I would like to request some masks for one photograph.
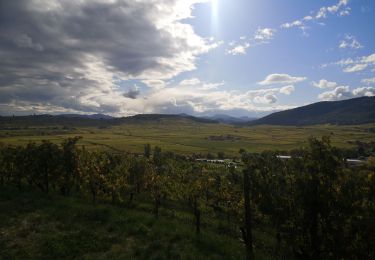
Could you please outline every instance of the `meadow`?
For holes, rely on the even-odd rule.
[[[129,123],[102,127],[90,126],[77,126],[51,125],[19,127],[5,126],[0,127],[0,143],[16,145],[24,145],[30,142],[39,142],[43,140],[48,140],[54,143],[59,143],[64,139],[76,136],[84,137],[78,143],[89,149],[123,151],[142,154],[145,144],[149,143],[153,146],[158,146],[165,150],[183,154],[202,154],[223,152],[227,155],[237,156],[239,149],[243,148],[250,152],[261,152],[265,150],[271,150],[288,151],[292,149],[304,147],[308,137],[313,136],[320,137],[326,135],[330,136],[333,145],[342,148],[349,148],[354,147],[356,142],[375,142],[374,130],[375,124],[355,125],[344,126],[330,125],[300,126],[271,126],[267,125],[253,126],[239,126],[220,124],[194,122],[190,120],[177,120],[164,119],[155,121],[136,123]]]
[[[237,239],[230,236],[221,234],[214,227],[207,227],[201,235],[197,236],[191,227],[189,214],[183,211],[175,212],[165,210],[161,211],[162,218],[156,219],[152,213],[152,205],[145,203],[138,203],[137,205],[116,207],[107,203],[88,204],[83,199],[69,198],[53,195],[46,196],[39,192],[24,191],[20,192],[10,189],[0,189],[0,216],[2,220],[0,224],[0,259],[240,259],[244,258],[244,252],[241,244]],[[255,231],[256,237],[260,239],[262,246],[256,256],[264,260],[268,249],[264,244],[270,247],[274,239],[263,232]]]

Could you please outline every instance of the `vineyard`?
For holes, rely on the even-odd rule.
[[[5,220],[0,224],[0,258],[83,258],[88,259],[109,258],[176,259],[270,259],[371,259],[375,257],[375,159],[371,157],[364,163],[350,167],[345,160],[348,153],[368,156],[374,153],[374,147],[369,146],[351,151],[339,149],[332,145],[329,137],[307,139],[305,148],[290,151],[291,159],[281,161],[275,152],[254,153],[241,149],[236,164],[217,164],[198,161],[193,157],[166,151],[157,146],[145,145],[142,156],[120,151],[89,150],[78,144],[80,137],[67,138],[60,144],[44,141],[20,146],[4,145],[0,146],[0,217]]]
[[[205,155],[208,153],[215,154],[222,152],[231,157],[238,156],[239,149],[243,148],[250,152],[260,153],[266,150],[288,151],[308,145],[307,140],[310,136],[330,136],[332,145],[342,148],[355,148],[357,142],[375,142],[374,128],[375,124],[353,125],[344,126],[340,125],[318,125],[293,127],[295,126],[238,126],[214,123],[197,122],[183,118],[174,119],[166,118],[158,120],[144,120],[140,122],[129,122],[110,125],[107,121],[96,120],[72,122],[59,121],[55,122],[48,118],[35,119],[29,118],[30,122],[23,118],[0,118],[0,143],[19,145],[26,145],[30,142],[40,143],[44,139],[56,144],[60,143],[65,139],[80,136],[84,137],[77,142],[79,146],[83,145],[89,150],[101,150],[118,151],[142,154],[145,143],[160,147],[164,150],[186,155],[199,154]]]

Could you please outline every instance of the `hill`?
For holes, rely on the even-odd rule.
[[[332,101],[320,102],[309,105],[274,113],[262,118],[248,123],[251,125],[258,125],[262,124],[271,125],[306,125],[329,124],[344,125],[363,124],[375,122],[375,97],[361,97],[340,101]]]
[[[81,118],[98,119],[104,119],[108,120],[109,119],[113,119],[114,117],[108,115],[102,114],[92,114],[88,115],[84,114],[61,114],[63,115],[58,115],[59,117],[74,118]]]
[[[216,115],[204,117],[202,117],[208,119],[222,123],[229,124],[241,124],[243,123],[252,121],[257,119],[258,118],[246,117],[248,116],[239,117],[235,117],[224,114],[218,114]]]
[[[184,114],[140,114],[129,117],[125,117],[120,119],[117,119],[123,123],[138,123],[153,122],[166,120],[181,121],[189,121],[199,123],[219,123],[216,121],[211,119],[195,117],[190,115]]]
[[[196,117],[184,114],[175,115],[171,114],[170,115],[164,114],[142,114],[126,117],[117,118],[106,115],[99,114],[89,115],[72,114],[52,115],[45,114],[45,115],[15,116],[0,116],[0,128],[5,129],[9,129],[22,128],[32,126],[55,126],[78,127],[82,127],[86,126],[91,127],[100,127],[100,128],[126,124],[136,124],[153,123],[166,121],[181,122],[181,121],[195,123],[216,123],[218,122],[210,119]]]

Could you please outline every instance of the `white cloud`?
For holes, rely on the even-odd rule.
[[[350,91],[350,87],[348,86],[340,86],[331,91],[327,91],[320,94],[319,94],[318,98],[325,101],[333,101],[351,98],[352,97],[352,93]]]
[[[192,78],[190,79],[186,79],[180,82],[179,85],[184,86],[194,86],[199,84],[202,82],[197,78]]]
[[[212,90],[224,85],[226,83],[224,82],[212,83],[202,82],[200,79],[196,78],[192,78],[190,79],[186,79],[181,81],[178,85],[180,88],[180,86],[185,87],[193,87],[199,90]]]
[[[322,79],[318,82],[312,82],[312,85],[318,88],[324,89],[329,88],[333,88],[337,86],[337,83],[335,82],[331,82],[324,79]]]
[[[291,84],[301,82],[307,79],[304,77],[294,77],[287,74],[270,74],[262,81],[257,84],[263,85],[280,84]]]
[[[346,49],[344,48],[358,49],[363,48],[363,47],[356,38],[356,37],[352,35],[346,34],[344,37],[344,39],[340,41],[339,48]]]
[[[366,64],[356,64],[356,65],[345,68],[343,71],[349,73],[362,71],[367,68],[368,65]]]
[[[250,47],[250,43],[246,42],[243,44],[242,44],[235,46],[231,49],[227,51],[228,54],[235,55],[235,56],[238,55],[242,55],[246,54],[246,50]]]
[[[315,17],[317,19],[326,18],[327,14],[329,13],[333,14],[337,13],[340,9],[344,8],[347,6],[348,2],[347,0],[341,0],[335,5],[334,5],[327,7],[322,7],[318,12]],[[344,10],[347,11],[347,9]]]
[[[295,87],[292,85],[287,85],[289,86],[285,86],[280,89],[280,93],[287,95],[289,95],[295,91]]]
[[[362,57],[362,62],[371,64],[375,64],[375,53],[373,54],[368,56]]]
[[[145,80],[141,80],[144,84],[151,88],[160,89],[165,87],[166,86],[166,82],[164,80],[156,79],[143,79]]]
[[[274,35],[276,31],[275,29],[269,28],[258,28],[254,35],[254,39],[260,41],[265,41],[273,39]]]
[[[217,83],[205,83],[198,89],[205,90],[209,90],[218,89],[220,87],[225,85],[225,82],[219,82]]]
[[[373,87],[359,87],[361,88],[357,88],[353,90],[353,95],[358,97],[363,96],[368,96],[370,97],[375,95],[375,88]]]
[[[298,20],[295,21],[290,23],[285,23],[281,25],[281,28],[286,28],[299,27],[303,25],[302,21]]]
[[[339,61],[327,64],[324,64],[320,66],[323,68],[327,67],[330,65],[334,65],[338,66],[343,67],[343,71],[348,73],[362,71],[368,68],[373,69],[375,64],[375,53],[368,56],[366,56],[351,58],[343,59]]]
[[[346,16],[350,15],[351,9],[350,7],[346,7],[344,10],[340,11],[339,16]]]
[[[375,77],[372,78],[362,79],[362,83],[370,85],[371,84],[375,84]]]
[[[318,97],[319,99],[327,101],[331,101],[342,100],[356,97],[369,96],[374,96],[375,94],[375,88],[373,87],[362,87],[356,88],[351,91],[349,86],[339,86],[334,89],[334,90],[321,93]]]
[[[301,19],[290,22],[285,23],[280,26],[281,28],[288,29],[295,27],[296,27],[304,31],[304,34],[307,27],[306,23],[308,22],[317,21],[322,19],[327,18],[328,14],[337,14],[338,16],[342,16],[349,15],[351,9],[347,6],[349,1],[345,0],[340,0],[340,1],[335,4],[336,5],[328,6],[324,6],[319,9],[315,14],[305,16]]]
[[[277,102],[277,97],[273,94],[267,94],[263,96],[257,96],[254,98],[254,102],[260,104],[272,104]]]
[[[244,92],[222,90],[210,89],[202,89],[198,84],[192,92],[192,86],[173,86],[167,87],[158,91],[153,91],[143,103],[144,107],[140,108],[145,113],[179,113],[181,112],[193,114],[206,113],[214,111],[228,111],[241,110],[251,112],[272,111],[292,108],[289,106],[275,105],[277,98],[276,94],[280,92],[280,88],[265,89],[251,90]]]
[[[247,53],[247,49],[254,46],[266,44],[270,42],[274,37],[275,34],[277,30],[276,29],[268,28],[258,28],[254,33],[254,35],[249,37],[244,36],[240,36],[239,41],[232,41],[227,44],[230,46],[230,49],[225,51],[227,54],[236,55],[244,55]]]

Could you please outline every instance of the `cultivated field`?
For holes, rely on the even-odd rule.
[[[344,126],[325,125],[293,127],[281,126],[247,126],[242,127],[222,124],[202,123],[185,120],[170,120],[165,119],[156,121],[127,124],[105,127],[87,127],[65,126],[60,125],[42,126],[13,127],[8,125],[0,128],[0,142],[15,145],[24,145],[31,141],[36,142],[47,140],[58,143],[65,138],[76,136],[82,136],[80,143],[89,149],[109,149],[139,153],[143,152],[143,145],[148,143],[154,146],[159,146],[163,149],[183,154],[202,153],[212,153],[223,152],[229,155],[237,155],[240,147],[252,152],[260,152],[264,150],[279,150],[284,151],[304,146],[309,136],[317,136],[330,135],[334,145],[339,147],[346,148],[352,147],[356,141],[367,142],[375,141],[375,124]]]

